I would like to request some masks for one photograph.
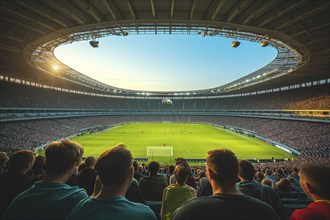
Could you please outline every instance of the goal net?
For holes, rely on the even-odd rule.
[[[171,146],[147,146],[147,157],[173,157],[173,147]]]

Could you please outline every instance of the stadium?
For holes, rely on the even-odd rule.
[[[177,158],[185,158],[194,169],[204,169],[208,150],[220,148],[230,148],[238,158],[253,162],[260,172],[265,172],[266,168],[276,170],[279,166],[289,174],[293,168],[307,161],[329,165],[330,131],[330,35],[329,0],[304,1],[202,0],[169,1],[147,0],[125,0],[41,1],[5,0],[0,3],[1,16],[0,129],[0,151],[10,156],[21,150],[32,150],[41,156],[51,142],[69,139],[80,143],[84,148],[83,160],[89,156],[99,157],[106,149],[121,143],[126,145],[140,166],[158,160],[165,175],[169,165],[174,165]],[[233,49],[248,41],[256,43],[262,47],[273,46],[277,51],[276,59],[257,70],[223,85],[205,89],[164,91],[126,89],[102,82],[84,74],[61,62],[53,53],[58,46],[85,41],[93,48],[102,47],[98,40],[109,36],[126,37],[134,35],[191,35],[208,38],[231,38]],[[286,205],[289,214],[297,208],[306,207],[308,203],[300,203],[295,200],[294,206]],[[160,203],[152,207],[157,216]]]

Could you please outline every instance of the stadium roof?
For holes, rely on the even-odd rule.
[[[257,37],[275,39],[279,40],[299,54],[301,61],[298,68],[285,75],[257,84],[242,88],[240,91],[245,91],[272,88],[304,82],[329,78],[330,74],[330,17],[328,16],[330,5],[329,0],[267,0],[263,1],[245,0],[114,0],[59,0],[55,1],[51,0],[28,1],[22,0],[2,0],[0,4],[1,16],[1,36],[0,48],[1,52],[0,75],[8,76],[58,87],[74,89],[85,91],[92,91],[92,89],[65,79],[52,76],[27,64],[25,60],[36,52],[36,48],[43,43],[47,46],[49,51],[54,51],[51,47],[77,39],[69,39],[73,33],[79,33],[79,39],[93,39],[105,29],[111,34],[124,36],[133,32],[146,32],[156,34],[162,31],[169,33],[181,30],[183,34],[188,30],[194,30],[203,35],[212,35],[218,30],[228,30],[236,34],[240,32],[247,33],[255,33]],[[54,41],[56,36],[57,41],[46,45],[45,42]]]

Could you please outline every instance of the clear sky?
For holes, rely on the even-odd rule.
[[[271,62],[277,56],[277,50],[270,46],[266,47],[262,47],[257,43],[246,41],[241,41],[240,47],[234,48],[230,47],[232,39],[227,38],[193,35],[179,35],[130,35],[126,37],[120,36],[112,36],[99,39],[99,48],[92,48],[88,41],[76,42],[72,44],[63,45],[55,49],[55,55],[61,62],[82,73],[109,85],[121,88],[138,90],[159,91],[182,91],[213,88],[230,82],[257,70]]]

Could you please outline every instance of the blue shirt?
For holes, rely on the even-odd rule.
[[[78,187],[72,187],[66,184],[60,183],[56,183],[36,182],[32,187],[23,192],[17,196],[8,208],[4,214],[3,218],[4,220],[9,219],[64,219],[79,202],[83,199],[88,197],[86,191]]]
[[[67,219],[91,219],[96,220],[107,219],[109,220],[114,219],[118,220],[122,219],[125,220],[129,219],[140,220],[156,220],[156,217],[152,210],[147,206],[142,204],[132,202],[128,200],[123,196],[119,196],[107,199],[103,199],[89,198],[82,201],[74,208],[70,214]]]

